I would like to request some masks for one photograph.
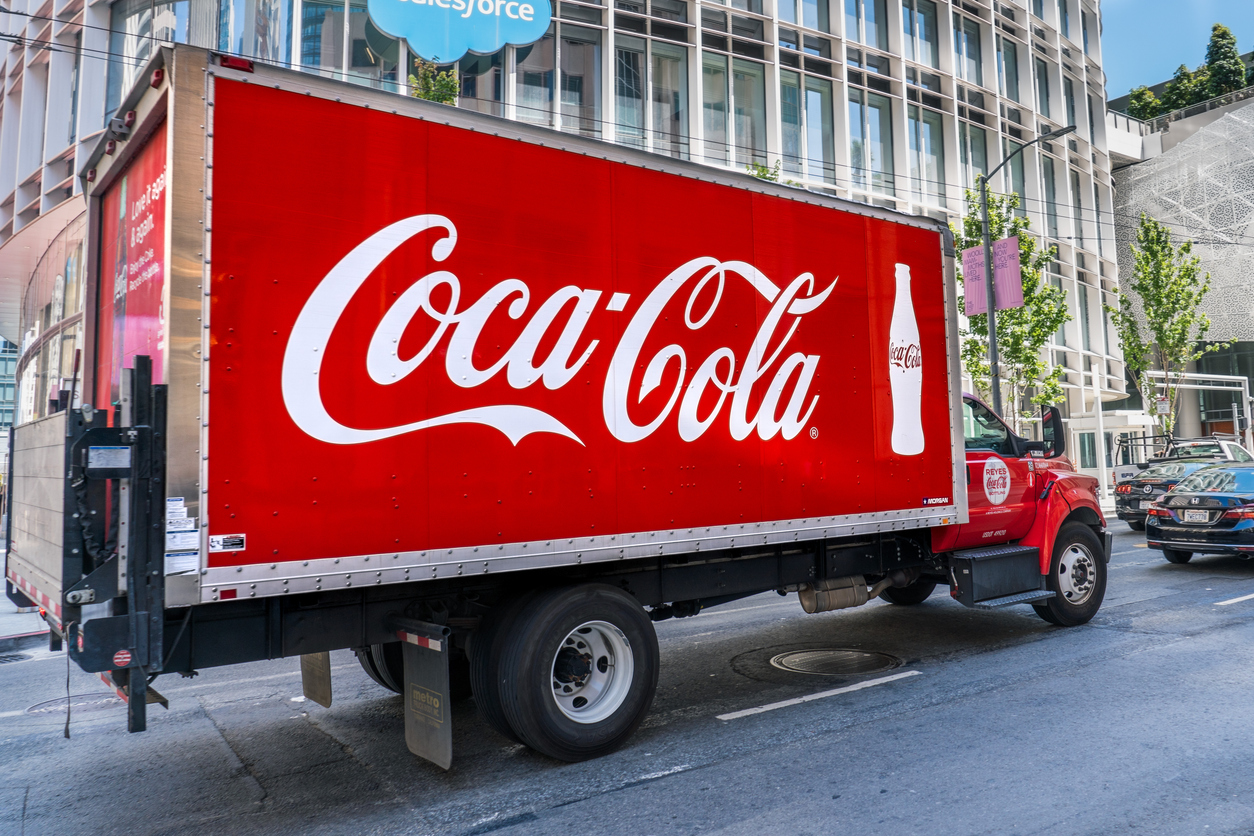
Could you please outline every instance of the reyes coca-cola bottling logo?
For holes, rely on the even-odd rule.
[[[782,289],[749,263],[700,257],[674,268],[639,303],[613,349],[602,391],[602,414],[609,433],[622,442],[643,441],[674,415],[679,436],[688,443],[701,437],[724,412],[731,437],[741,441],[754,432],[762,439],[794,438],[804,427],[819,400],[809,392],[821,356],[799,352],[783,355],[803,316],[821,306],[835,287],[835,280],[818,292],[813,274],[802,274]],[[461,280],[451,272],[438,270],[421,277],[396,299],[377,325],[368,346],[365,369],[375,384],[395,385],[428,360],[444,337],[449,338],[443,363],[448,385],[471,390],[502,373],[512,389],[522,390],[538,384],[551,391],[566,386],[600,347],[601,339],[592,339],[576,357],[576,348],[597,306],[624,313],[631,296],[615,292],[602,303],[603,290],[563,286],[534,308],[528,283],[514,277],[500,281],[474,300],[463,304]],[[353,249],[322,280],[306,302],[291,331],[282,368],[282,392],[289,415],[306,434],[330,444],[358,444],[448,424],[481,424],[502,432],[515,444],[531,433],[551,433],[584,442],[556,416],[530,406],[507,403],[481,405],[396,426],[368,430],[346,426],[329,414],[321,397],[322,369],[330,338],[348,304],[374,270],[403,243],[428,229],[442,234],[431,249],[434,262],[447,260],[457,242],[457,231],[450,219],[433,214],[410,217],[384,228]],[[642,364],[644,344],[668,304],[686,291],[683,323],[690,332],[702,329],[712,318],[726,292],[756,292],[771,304],[743,358],[730,347],[721,347],[700,358],[690,358],[682,345],[671,343],[646,359],[642,381],[632,389],[632,371]],[[491,331],[493,316],[526,321],[522,331],[500,359],[485,369],[474,365],[476,344]],[[627,409],[658,389],[671,369],[677,369],[665,406],[642,424]],[[400,357],[400,339],[415,318],[422,316],[434,327],[424,346],[411,356]],[[702,416],[697,410],[707,392],[717,393],[715,404]],[[545,357],[537,357],[541,344],[552,344]],[[432,295],[439,287],[446,302],[439,304]]]
[[[903,369],[912,369],[921,367],[921,352],[919,347],[916,343],[904,344],[896,344],[890,341],[890,364]]]

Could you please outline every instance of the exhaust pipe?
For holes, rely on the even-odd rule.
[[[877,597],[888,587],[906,587],[919,577],[918,569],[905,570],[895,570],[868,589],[864,576],[860,575],[821,580],[798,588],[798,596],[804,611],[810,614],[860,606]]]
[[[818,581],[804,587],[798,591],[798,596],[804,611],[811,614],[860,606],[868,602],[868,590],[863,575],[856,575]]]

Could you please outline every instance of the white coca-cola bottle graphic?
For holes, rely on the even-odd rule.
[[[912,302],[910,267],[899,263],[895,265],[896,292],[889,334],[889,366],[893,413],[891,444],[893,452],[899,455],[918,455],[924,451],[924,439],[921,418],[922,359],[919,342],[919,332]]]

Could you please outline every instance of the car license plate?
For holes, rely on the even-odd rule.
[[[1139,504],[1139,509],[1144,510],[1149,509],[1153,504],[1153,500],[1141,500]]]
[[[1209,521],[1209,512],[1204,510],[1195,510],[1189,509],[1184,511],[1183,521],[1187,523],[1205,523]]]

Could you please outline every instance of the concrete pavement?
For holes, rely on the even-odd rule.
[[[332,654],[335,702],[329,710],[302,701],[297,659],[206,671],[193,680],[162,676],[154,685],[171,699],[171,711],[151,710],[149,733],[128,736],[120,705],[108,703],[99,680],[72,668],[69,687],[77,705],[68,742],[60,737],[65,715],[37,704],[66,694],[64,656],[33,648],[25,661],[0,665],[0,832],[76,834],[206,832],[228,834],[554,833],[947,833],[1248,833],[1254,831],[1254,779],[1244,767],[1254,756],[1245,710],[1254,670],[1254,601],[1220,604],[1254,592],[1254,564],[1210,557],[1177,567],[1139,545],[1141,537],[1118,525],[1107,603],[1091,625],[1067,630],[1048,626],[1028,609],[994,612],[968,611],[940,594],[917,608],[883,604],[807,617],[794,599],[769,594],[657,626],[664,659],[658,697],[644,727],[623,751],[574,766],[552,762],[490,732],[469,700],[454,705],[455,761],[448,774],[412,757],[404,747],[400,698],[371,683],[348,652]],[[891,653],[913,676],[733,720],[717,717],[875,679],[788,674],[762,663],[783,649],[843,647]]]

